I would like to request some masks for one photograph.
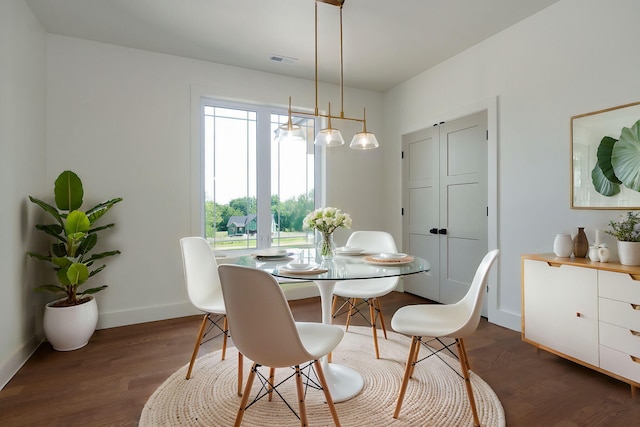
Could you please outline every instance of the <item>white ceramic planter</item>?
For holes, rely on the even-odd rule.
[[[640,265],[640,242],[634,242],[618,241],[617,243],[618,253],[620,264],[631,266],[636,266]]]
[[[43,322],[44,333],[47,339],[52,345],[55,350],[62,351],[71,351],[85,346],[88,342],[94,332],[97,325],[98,315],[98,310],[95,298],[92,296],[90,301],[80,305],[69,307],[51,307],[56,301],[46,304]]]

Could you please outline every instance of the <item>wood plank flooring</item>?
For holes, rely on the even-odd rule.
[[[145,402],[158,386],[177,369],[188,363],[200,322],[200,315],[96,331],[87,347],[71,352],[56,352],[45,342],[0,393],[0,426],[136,426]],[[472,370],[483,378],[494,390],[504,406],[508,426],[640,426],[640,398],[632,398],[628,385],[523,343],[519,333],[489,323],[483,319],[476,333],[466,340]],[[290,302],[296,321],[320,321],[320,306],[318,297]],[[381,299],[388,325],[394,312],[403,305],[428,302],[416,296],[395,292]],[[221,338],[216,338],[201,346],[200,354],[221,348]],[[373,357],[373,344],[370,352],[362,357]],[[335,323],[344,323],[344,318],[338,318]],[[353,324],[365,324],[360,320],[354,320]],[[385,346],[382,338],[379,346]]]

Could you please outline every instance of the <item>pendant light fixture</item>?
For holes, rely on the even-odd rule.
[[[343,60],[342,11],[345,0],[315,0],[315,107],[314,114],[291,110],[291,97],[289,97],[289,119],[287,124],[279,126],[279,132],[288,135],[293,133],[295,125],[292,124],[291,117],[292,113],[298,115],[321,117],[327,118],[327,128],[321,130],[317,135],[314,144],[329,147],[342,145],[345,143],[340,131],[338,129],[332,128],[331,119],[349,120],[363,123],[363,131],[356,134],[350,144],[350,148],[363,150],[375,148],[379,146],[377,139],[373,133],[367,132],[366,127],[366,110],[362,119],[346,117],[344,114],[344,94],[343,71]],[[328,114],[320,114],[318,107],[318,2],[319,2],[339,7],[340,13],[340,21],[339,25],[340,33],[340,86],[341,108],[340,115],[336,116],[331,114],[331,106],[329,102]]]
[[[306,140],[306,136],[304,131],[301,126],[296,124],[294,125],[292,121],[291,98],[289,96],[288,119],[287,123],[279,126],[277,130],[276,138],[281,141],[286,140],[292,142],[300,142]]]

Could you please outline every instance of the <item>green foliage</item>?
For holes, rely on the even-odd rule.
[[[640,242],[640,212],[627,212],[626,217],[622,220],[618,222],[610,221],[611,230],[606,230],[607,233],[616,237],[618,241],[636,242]]]
[[[75,305],[85,294],[93,294],[107,288],[105,285],[79,291],[79,287],[83,285],[90,278],[104,269],[105,265],[90,270],[96,260],[115,255],[120,254],[118,250],[95,253],[90,253],[96,245],[98,237],[97,232],[113,227],[114,223],[92,228],[93,224],[123,198],[114,198],[101,203],[85,212],[79,209],[82,205],[84,192],[82,183],[79,177],[72,171],[63,171],[55,181],[54,190],[55,207],[43,201],[30,196],[30,200],[52,216],[56,223],[52,224],[37,224],[35,228],[54,238],[47,254],[28,252],[29,256],[52,264],[59,284],[47,284],[37,287],[35,291],[46,291],[66,294],[66,305]]]
[[[640,119],[631,128],[623,127],[619,140],[606,136],[602,138],[597,151],[597,162],[592,172],[592,182],[597,192],[605,196],[612,196],[620,193],[620,185],[624,184],[628,188],[635,191],[640,191]]]

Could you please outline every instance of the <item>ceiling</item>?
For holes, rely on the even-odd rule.
[[[26,0],[47,32],[112,44],[314,80],[314,0]],[[343,7],[343,40],[344,86],[384,92],[558,1],[548,0],[346,0]],[[339,84],[340,71],[339,7],[318,2],[318,80]],[[273,55],[297,60],[277,62],[270,59]]]

